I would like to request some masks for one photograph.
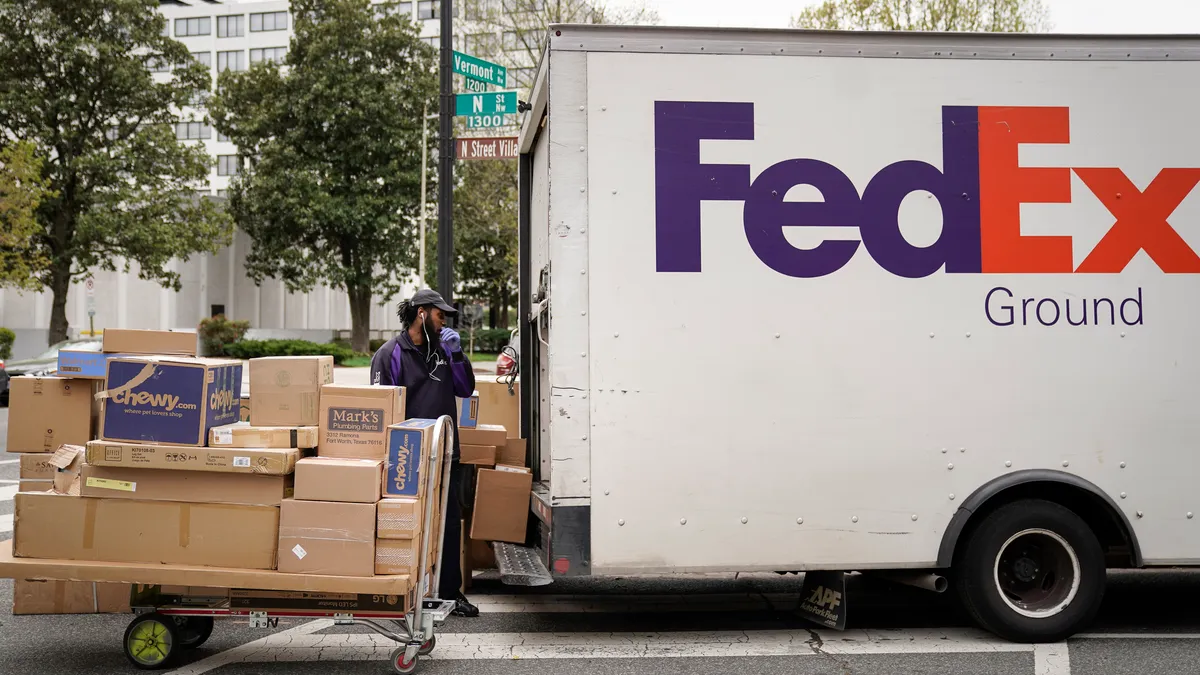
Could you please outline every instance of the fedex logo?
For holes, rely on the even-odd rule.
[[[700,205],[705,200],[743,201],[744,232],[754,253],[770,268],[792,277],[814,278],[834,273],[848,263],[861,245],[882,268],[900,277],[921,278],[942,269],[951,274],[1040,273],[1120,273],[1139,251],[1144,251],[1164,273],[1200,273],[1200,259],[1167,220],[1200,181],[1200,168],[1163,168],[1144,190],[1139,190],[1119,168],[1037,168],[1018,166],[1018,146],[1029,143],[1070,143],[1069,110],[1065,107],[1004,107],[942,106],[942,169],[918,160],[899,161],[882,168],[861,192],[841,170],[822,160],[803,158],[781,161],[751,179],[749,165],[700,163],[701,140],[754,140],[754,103],[658,101],[655,105],[656,219],[656,265],[659,272],[701,272]],[[1076,267],[1071,236],[1022,236],[1020,212],[1021,203],[1070,203],[1073,172],[1103,204],[1115,219],[1110,230]],[[944,226],[937,241],[926,247],[911,246],[899,231],[898,210],[905,196],[920,189],[935,195],[942,209]],[[812,249],[796,249],[783,235],[789,225],[857,228],[858,240],[827,240]],[[783,197],[796,185],[812,185],[823,195],[823,202],[786,202]]]

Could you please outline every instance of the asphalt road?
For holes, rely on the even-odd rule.
[[[1113,572],[1100,618],[1088,632],[1063,644],[1032,646],[1005,643],[969,627],[949,593],[941,595],[863,577],[852,578],[847,600],[850,625],[845,633],[816,628],[793,612],[799,601],[800,577],[769,575],[718,575],[676,578],[615,578],[567,580],[537,589],[505,587],[485,572],[477,577],[470,595],[484,613],[475,619],[452,618],[443,628],[433,657],[422,660],[419,673],[621,675],[748,672],[768,674],[899,675],[944,673],[1018,675],[1200,673],[1200,573],[1187,571],[1147,572]],[[231,620],[219,622],[210,641],[184,658],[175,672],[185,675],[381,674],[392,672],[386,659],[394,644],[360,627],[332,625],[331,621],[281,621],[277,629],[259,630]],[[11,616],[12,581],[0,579],[0,673],[44,674],[134,672],[121,653],[120,643],[129,615]],[[11,493],[19,472],[13,456],[0,454],[0,541],[12,537],[3,517],[12,513]],[[0,439],[5,436],[8,410],[0,409]]]

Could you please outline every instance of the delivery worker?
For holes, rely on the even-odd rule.
[[[398,305],[398,316],[404,330],[380,347],[371,360],[371,382],[376,385],[403,386],[407,390],[406,414],[408,418],[436,419],[447,414],[454,423],[454,445],[448,458],[452,461],[445,519],[444,543],[441,549],[440,597],[457,599],[454,615],[472,617],[480,613],[460,591],[462,576],[459,548],[461,525],[459,444],[457,431],[458,411],[456,397],[470,397],[475,391],[475,378],[471,364],[462,350],[458,333],[445,325],[447,316],[457,315],[457,310],[447,304],[439,293],[424,288]]]

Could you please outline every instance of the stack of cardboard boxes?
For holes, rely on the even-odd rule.
[[[241,361],[195,358],[195,335],[155,331],[108,331],[102,355],[72,356],[75,377],[94,377],[103,363],[102,380],[14,378],[8,450],[29,453],[29,490],[17,493],[13,552],[18,557],[222,567],[312,575],[353,576],[416,574],[425,494],[421,472],[430,455],[434,420],[405,420],[405,391],[399,387],[333,385],[333,358],[326,356],[253,359],[249,362],[250,400],[241,400]],[[38,597],[65,594],[43,584]],[[22,422],[34,418],[45,430]]]

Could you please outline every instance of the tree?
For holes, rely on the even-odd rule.
[[[804,9],[792,22],[793,27],[816,29],[914,31],[1009,32],[1037,32],[1049,28],[1048,14],[1041,0],[824,0],[821,4]]]
[[[460,298],[486,303],[489,308],[488,327],[508,326],[508,309],[515,299],[517,291],[518,257],[518,186],[515,160],[472,160],[457,163],[456,173],[460,183],[456,188],[453,206],[455,269],[459,281],[457,293]],[[436,255],[427,265],[428,278],[437,278]]]
[[[434,50],[420,41],[413,22],[397,15],[382,13],[378,18],[368,0],[294,0],[291,4],[296,30],[283,64],[259,63],[245,72],[222,72],[211,108],[216,127],[231,138],[246,161],[229,189],[229,206],[235,221],[254,241],[247,259],[247,272],[257,283],[268,277],[281,278],[292,292],[305,291],[322,281],[344,289],[349,296],[354,350],[368,351],[370,310],[374,294],[393,297],[416,259],[415,220],[419,206],[423,106],[427,101],[436,105],[437,82]]]
[[[39,285],[34,271],[46,268],[49,262],[44,251],[37,249],[34,240],[40,229],[36,213],[41,200],[53,194],[48,192],[46,179],[42,175],[42,160],[34,155],[35,147],[33,143],[21,141],[0,149],[0,286],[10,286],[25,290],[36,290]]]
[[[45,159],[40,170],[49,191],[36,208],[37,231],[28,243],[31,286],[52,292],[49,342],[65,339],[69,328],[65,310],[71,281],[89,277],[96,268],[112,271],[138,262],[139,276],[179,290],[179,275],[167,266],[175,258],[219,250],[231,237],[230,221],[211,201],[194,199],[195,186],[207,179],[212,161],[202,148],[183,145],[176,138],[174,109],[185,108],[196,91],[211,88],[209,69],[193,61],[186,46],[166,36],[165,19],[157,13],[156,0],[0,0],[0,145],[20,139],[34,144],[34,155]],[[147,59],[174,67],[173,76],[157,83],[147,67]]]

